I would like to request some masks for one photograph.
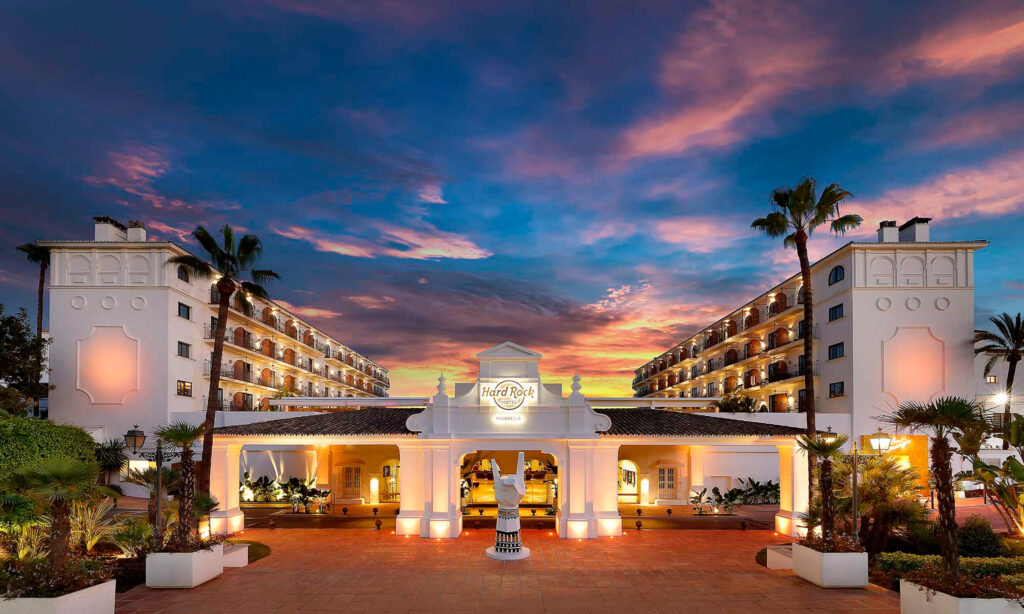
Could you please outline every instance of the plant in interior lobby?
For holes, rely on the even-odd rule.
[[[169,546],[176,550],[186,550],[199,546],[197,522],[194,513],[196,495],[195,472],[195,463],[193,459],[193,445],[204,433],[204,425],[194,425],[178,420],[155,429],[155,435],[181,449],[178,492],[178,522],[169,540]]]
[[[840,204],[853,195],[836,183],[829,184],[817,197],[815,179],[807,177],[794,188],[782,187],[775,189],[768,198],[773,210],[764,217],[754,220],[750,226],[770,237],[783,239],[784,246],[796,248],[800,266],[803,294],[804,325],[806,330],[813,331],[813,294],[811,270],[807,244],[814,231],[827,224],[830,231],[836,234],[842,234],[859,226],[862,221],[861,216],[854,214],[840,215]],[[812,437],[816,434],[814,379],[812,369],[806,369],[804,376],[806,422],[806,433]],[[803,348],[806,364],[813,365],[813,334],[806,334],[804,338]],[[813,499],[814,485],[809,479],[809,499]]]
[[[183,267],[196,278],[207,279],[213,276],[216,280],[215,286],[218,294],[218,311],[211,362],[211,371],[203,438],[202,466],[197,485],[198,492],[209,495],[210,473],[212,464],[213,432],[218,404],[223,349],[231,296],[237,291],[243,292],[247,297],[254,296],[266,298],[267,294],[263,285],[280,276],[272,270],[254,268],[262,255],[262,242],[256,235],[246,234],[236,241],[235,235],[230,226],[225,225],[220,229],[221,243],[203,226],[197,226],[192,234],[206,253],[208,262],[190,254],[171,258],[169,262]],[[243,305],[250,305],[246,300]]]
[[[984,407],[970,399],[951,396],[938,398],[928,403],[912,402],[901,403],[893,412],[879,417],[880,421],[910,432],[926,432],[930,439],[930,467],[938,502],[938,518],[937,533],[942,559],[943,574],[947,584],[956,584],[960,575],[960,558],[958,549],[956,515],[952,466],[952,456],[956,450],[952,444],[951,438],[988,421]]]
[[[989,319],[995,328],[995,332],[984,330],[976,330],[974,335],[975,355],[986,354],[989,358],[984,367],[984,375],[988,376],[999,361],[1007,362],[1007,372],[1004,392],[1003,411],[1003,424],[1010,424],[1011,418],[1012,392],[1016,368],[1024,355],[1024,320],[1019,312],[1015,317],[1007,313],[1002,313]],[[1010,443],[1004,438],[1003,447],[1004,451],[1009,448]]]

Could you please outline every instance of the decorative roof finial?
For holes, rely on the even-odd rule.
[[[571,386],[571,388],[574,393],[578,393],[581,389],[581,385],[580,383],[581,379],[577,373],[575,373],[572,379],[573,383]]]
[[[439,394],[446,394],[446,379],[442,372],[438,379],[438,383],[437,388]]]

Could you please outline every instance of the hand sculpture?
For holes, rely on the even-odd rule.
[[[518,466],[515,475],[501,476],[498,462],[492,458],[491,463],[493,472],[495,497],[498,503],[498,513],[496,527],[496,540],[494,548],[488,550],[488,554],[496,554],[495,558],[522,558],[529,555],[529,550],[522,547],[520,532],[519,504],[526,491],[524,476],[524,452],[518,452]]]

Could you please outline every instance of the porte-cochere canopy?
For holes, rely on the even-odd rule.
[[[557,479],[557,494],[551,494],[559,536],[583,539],[622,533],[619,511],[620,461],[629,460],[631,482],[642,487],[633,495],[641,504],[686,505],[691,491],[752,475],[746,471],[778,463],[781,500],[775,528],[784,533],[796,532],[795,516],[806,509],[807,460],[805,455],[795,454],[795,439],[803,429],[742,419],[648,407],[650,399],[588,398],[582,394],[581,378],[574,376],[570,394],[564,395],[561,384],[542,382],[538,366],[541,355],[509,341],[479,353],[480,369],[476,382],[456,383],[451,395],[443,375],[433,397],[366,399],[286,398],[271,403],[284,409],[303,411],[303,416],[289,418],[287,413],[266,413],[255,422],[218,428],[215,432],[210,491],[224,506],[213,514],[210,527],[217,532],[240,530],[244,516],[239,506],[239,457],[243,451],[295,449],[315,454],[319,485],[335,488],[342,477],[351,497],[358,498],[356,475],[391,479],[401,502],[395,533],[428,537],[457,537],[462,529],[461,471],[465,460],[482,450],[491,453],[532,451],[549,462]],[[673,399],[676,410],[709,400]],[[384,460],[392,470],[373,475]]]

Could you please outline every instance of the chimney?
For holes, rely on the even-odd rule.
[[[123,224],[108,216],[96,216],[93,218],[95,222],[94,233],[94,240],[98,242],[124,242],[127,238],[126,233],[127,229]]]
[[[931,218],[914,217],[903,224],[899,228],[899,242],[929,242],[929,224]]]
[[[147,239],[147,234],[145,222],[141,221],[129,221],[127,232],[127,240],[134,242],[145,242]]]
[[[879,243],[893,243],[898,242],[898,234],[897,225],[895,220],[888,220],[886,221],[881,221],[877,233]]]

